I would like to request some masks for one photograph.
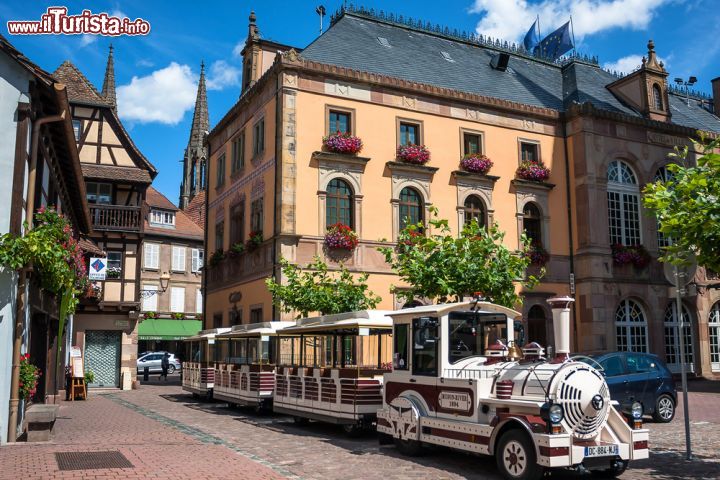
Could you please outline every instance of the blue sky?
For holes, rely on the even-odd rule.
[[[49,5],[67,5],[70,14],[78,14],[84,8],[150,21],[152,29],[147,37],[122,37],[113,39],[120,114],[134,141],[160,172],[154,185],[176,204],[181,176],[181,159],[188,139],[200,62],[205,61],[208,77],[208,97],[211,125],[215,124],[238,99],[241,60],[238,54],[247,33],[248,13],[256,10],[261,36],[282,43],[304,47],[318,35],[319,23],[314,7],[322,3],[330,14],[342,4],[341,0],[216,1],[203,3],[195,1],[99,1],[43,3],[39,1],[0,4],[3,34],[28,57],[51,72],[66,58],[74,62],[99,89],[102,83],[109,38],[98,36],[7,36],[6,20],[37,20]],[[635,69],[646,52],[647,39],[654,39],[658,56],[666,62],[670,77],[696,75],[699,80],[697,89],[710,94],[710,80],[720,75],[720,36],[716,32],[720,17],[716,0],[470,0],[433,1],[367,0],[358,4],[463,30],[476,32],[512,41],[520,41],[538,14],[543,35],[563,24],[572,13],[578,51],[598,56],[601,64],[624,71]]]

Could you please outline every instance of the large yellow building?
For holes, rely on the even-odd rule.
[[[402,307],[389,288],[400,283],[376,248],[396,239],[405,218],[427,219],[432,205],[456,232],[473,215],[486,224],[497,221],[508,247],[517,248],[524,230],[549,253],[546,276],[532,291],[522,292],[529,337],[544,343],[552,340],[552,326],[545,300],[551,295],[575,295],[575,349],[584,351],[617,349],[658,352],[677,365],[678,326],[671,309],[668,284],[656,259],[634,268],[614,260],[611,244],[643,245],[654,259],[663,243],[653,218],[639,204],[642,185],[661,175],[674,145],[686,145],[698,129],[715,134],[720,131],[718,100],[691,94],[691,102],[667,85],[665,67],[657,60],[652,42],[640,69],[624,77],[602,70],[595,59],[572,57],[556,62],[529,56],[520,48],[480,36],[451,33],[398,17],[344,8],[332,19],[330,28],[303,50],[261,39],[252,13],[244,52],[242,97],[209,134],[206,246],[210,262],[206,277],[206,328],[282,318],[263,282],[275,274],[280,256],[305,266],[315,254],[335,263],[322,246],[327,226],[339,221],[351,224],[361,243],[344,262],[354,271],[370,273],[369,287],[383,298],[379,308],[392,309]],[[713,365],[720,371],[720,306],[711,292],[686,299],[695,325],[685,335],[701,356],[689,356],[697,372],[710,373]],[[323,149],[323,136],[341,129],[362,138],[364,146],[358,155],[335,154]],[[432,154],[429,163],[420,166],[398,161],[395,150],[406,143],[424,144]],[[487,175],[469,173],[458,166],[463,154],[478,150],[495,162]],[[515,173],[523,160],[541,161],[551,170],[545,182],[523,180]],[[231,254],[234,245],[247,241],[253,232],[262,233],[262,242],[252,242],[253,250]],[[702,268],[696,283],[707,282]]]

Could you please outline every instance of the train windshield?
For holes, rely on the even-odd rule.
[[[503,314],[484,312],[451,312],[448,317],[449,337],[448,342],[449,362],[453,364],[467,357],[484,355],[487,347],[499,342],[507,345],[507,338],[506,325],[507,317]]]

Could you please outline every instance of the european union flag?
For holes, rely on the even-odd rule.
[[[570,22],[568,22],[544,38],[535,48],[535,53],[545,58],[555,60],[574,48],[570,27]]]
[[[539,41],[537,33],[537,26],[538,20],[536,20],[528,31],[525,37],[523,42],[525,49],[529,52],[533,52],[534,48],[538,45]]]

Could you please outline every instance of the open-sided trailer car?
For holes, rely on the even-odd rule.
[[[214,350],[215,336],[222,333],[229,332],[231,328],[218,328],[214,329],[204,330],[195,335],[184,340],[185,350],[185,361],[182,366],[182,386],[183,390],[190,392],[195,396],[204,396],[211,399],[214,385]]]
[[[217,361],[215,369],[215,380],[212,398],[233,404],[264,408],[270,408],[275,388],[275,378],[278,353],[278,330],[295,325],[295,322],[275,321],[233,326],[230,332],[220,334],[215,337],[215,349]]]
[[[297,320],[297,325],[280,330],[279,351],[280,355],[273,406],[275,412],[293,415],[298,420],[311,419],[343,425],[344,429],[350,433],[372,424],[382,403],[381,395],[383,374],[391,369],[392,341],[392,322],[385,311],[366,310]]]

